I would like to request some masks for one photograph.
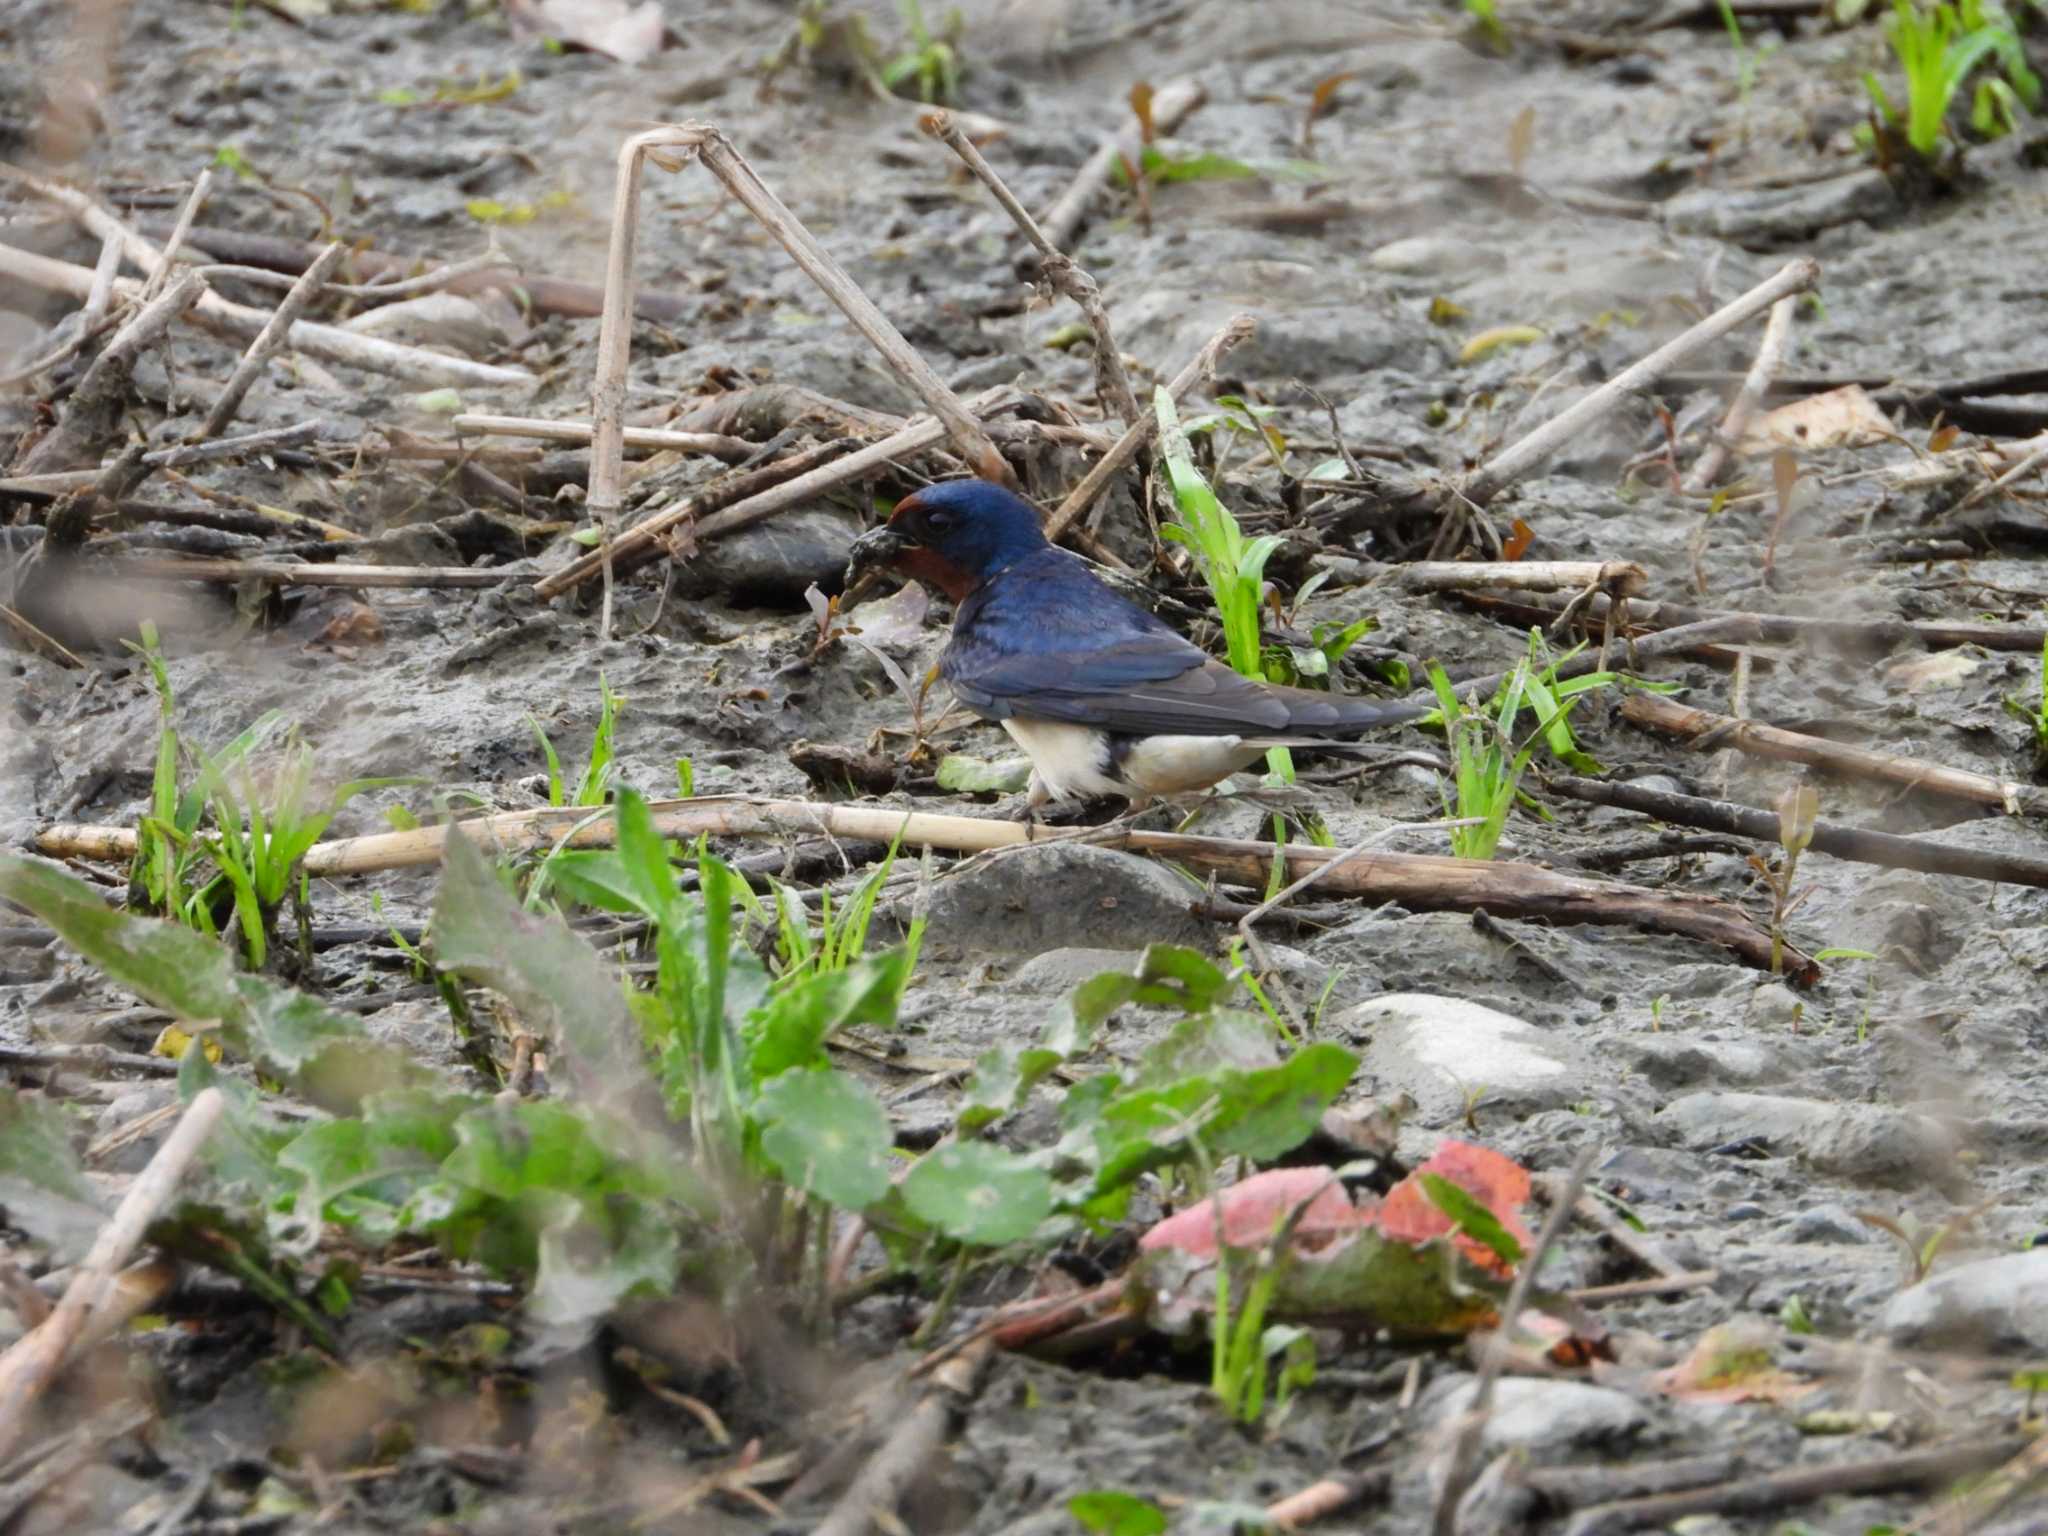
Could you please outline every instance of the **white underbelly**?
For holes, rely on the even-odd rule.
[[[1240,736],[1154,735],[1134,742],[1119,764],[1124,782],[1148,795],[1168,796],[1208,789],[1235,772],[1260,759],[1264,748],[1244,745]]]
[[[1059,800],[1108,795],[1132,797],[1169,796],[1205,790],[1259,759],[1265,749],[1244,744],[1239,736],[1157,735],[1132,741],[1120,762],[1113,760],[1106,734],[1092,727],[1062,722],[1011,718],[999,723],[1031,760],[1038,779],[1048,794]]]
[[[1038,780],[1052,797],[1059,800],[1128,793],[1110,773],[1110,755],[1106,735],[1091,727],[1063,722],[1010,718],[999,723],[1031,760]]]

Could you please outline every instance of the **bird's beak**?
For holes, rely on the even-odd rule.
[[[849,586],[870,570],[894,566],[910,544],[902,534],[886,525],[869,530],[850,545],[846,579]]]

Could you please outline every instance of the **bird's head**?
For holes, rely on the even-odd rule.
[[[1037,509],[1013,492],[984,480],[956,480],[931,486],[899,501],[888,523],[860,537],[850,551],[849,579],[871,566],[885,565],[939,588],[958,602],[991,574],[1046,545]]]

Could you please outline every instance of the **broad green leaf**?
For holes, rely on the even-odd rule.
[[[89,886],[45,864],[0,854],[0,895],[33,911],[111,979],[184,1022],[218,1021],[224,1043],[284,1078],[315,1105],[340,1112],[351,1112],[363,1094],[427,1080],[430,1074],[402,1051],[369,1040],[359,1019],[262,977],[236,973],[230,953],[220,944],[172,923],[112,911]]]
[[[538,1321],[559,1329],[594,1324],[635,1294],[658,1295],[673,1291],[681,1260],[681,1240],[675,1221],[656,1203],[636,1196],[617,1196],[598,1207],[565,1204],[539,1234],[537,1267],[527,1307]]]
[[[490,986],[509,998],[529,1030],[553,1038],[564,1066],[580,1093],[613,1102],[629,1093],[645,1072],[635,1027],[616,976],[590,945],[556,916],[526,912],[496,879],[479,850],[453,826],[446,844],[444,877],[434,905],[431,929],[436,962],[443,969]]]
[[[944,1144],[920,1159],[903,1180],[903,1195],[911,1212],[960,1242],[994,1247],[1029,1236],[1052,1211],[1052,1183],[1046,1173],[1003,1148],[985,1142],[971,1141]]]
[[[748,1023],[748,1068],[753,1081],[759,1084],[793,1068],[821,1065],[823,1042],[839,1029],[863,1023],[886,1027],[894,1025],[898,1001],[908,978],[910,958],[906,950],[898,948],[862,960],[842,970],[813,973],[775,993]]]
[[[940,788],[957,793],[1009,793],[1023,790],[1029,782],[1031,764],[1028,757],[1015,757],[990,761],[949,753],[941,759],[935,771],[935,779]]]
[[[1075,1495],[1067,1501],[1067,1510],[1085,1530],[1098,1536],[1159,1536],[1167,1530],[1168,1522],[1164,1511],[1151,1502],[1132,1494],[1110,1490],[1094,1490]]]
[[[1268,1316],[1296,1323],[1383,1329],[1399,1338],[1457,1337],[1491,1321],[1508,1285],[1461,1258],[1450,1238],[1439,1238],[1417,1245],[1390,1239],[1368,1227],[1322,1255],[1304,1255],[1281,1269]]]
[[[883,1196],[889,1188],[889,1161],[892,1138],[887,1115],[873,1093],[862,1083],[836,1070],[785,1072],[765,1084],[753,1108],[761,1130],[761,1148],[789,1183],[812,1193],[841,1209],[858,1212]]]
[[[62,1262],[75,1261],[89,1249],[106,1217],[99,1198],[72,1147],[71,1130],[64,1112],[49,1100],[21,1095],[12,1086],[0,1084],[0,1206],[7,1211],[10,1224],[49,1244]]]

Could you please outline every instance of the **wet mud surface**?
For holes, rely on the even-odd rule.
[[[1346,495],[1304,497],[1297,476],[1338,449],[1429,482],[1457,474],[1800,253],[1822,262],[1821,303],[1799,306],[1784,372],[1919,389],[2048,363],[2048,184],[2040,125],[1971,152],[1957,187],[1908,198],[1864,169],[1862,71],[1891,67],[1874,27],[1756,35],[1751,83],[1717,23],[1632,32],[1596,6],[1539,8],[1556,33],[1611,29],[1605,51],[1527,35],[1493,58],[1447,6],[987,3],[965,7],[961,105],[1008,125],[988,155],[1030,208],[1057,197],[1138,82],[1195,76],[1209,95],[1171,144],[1279,168],[1267,177],[1154,187],[1148,226],[1119,194],[1099,198],[1074,252],[1097,277],[1142,390],[1176,372],[1233,312],[1258,320],[1215,387],[1272,409],[1289,475],[1250,436],[1225,434],[1217,488],[1250,528],[1286,532],[1282,586],[1335,566],[1292,624],[1377,619],[1365,651],[1473,673],[1510,665],[1527,640],[1515,623],[1372,579],[1431,533]],[[1941,1243],[1936,1271],[2019,1254],[2048,1227],[2048,891],[1807,856],[1789,934],[1803,949],[1867,951],[1803,990],[1681,937],[1319,902],[1317,924],[1266,930],[1271,962],[1320,1035],[1363,1052],[1353,1105],[1412,1099],[1397,1146],[1410,1162],[1456,1133],[1551,1173],[1598,1146],[1593,1183],[1626,1203],[1675,1268],[1717,1272],[1705,1288],[1603,1305],[1624,1360],[1606,1386],[1511,1378],[1486,1444],[1552,1467],[1732,1451],[1750,1474],[2015,1428],[2011,1371],[2048,1353],[2040,1252],[2014,1296],[1919,1313],[1904,1304],[1905,1246],[1863,1213]],[[16,4],[0,27],[23,83],[99,70],[105,123],[67,172],[143,222],[168,221],[190,175],[231,146],[252,174],[223,172],[203,223],[306,240],[333,231],[389,251],[460,258],[482,247],[477,200],[535,211],[494,236],[527,270],[601,283],[616,145],[639,125],[688,117],[716,122],[957,391],[1009,384],[1097,421],[1088,351],[1046,345],[1072,308],[1030,296],[1011,224],[914,125],[917,110],[801,64],[759,85],[795,17],[765,2],[666,6],[679,45],[638,66],[513,42],[497,17],[378,9],[291,23],[262,8],[139,0],[97,40],[61,5]],[[626,700],[615,742],[623,781],[661,796],[687,757],[699,792],[821,793],[790,756],[799,741],[896,751],[909,709],[868,649],[819,641],[803,590],[836,577],[869,504],[919,483],[899,472],[733,539],[671,585],[657,566],[622,583],[616,639],[600,641],[594,604],[537,604],[518,580],[583,552],[522,530],[575,516],[580,474],[520,464],[521,513],[479,499],[444,464],[349,456],[373,432],[448,435],[411,384],[287,361],[251,393],[239,430],[321,421],[319,455],[191,470],[202,485],[352,529],[351,561],[505,565],[509,584],[482,592],[298,588],[251,630],[213,588],[163,628],[183,731],[218,744],[272,708],[299,722],[326,775],[423,779],[351,804],[334,832],[381,831],[386,804],[533,807],[544,766],[529,716],[579,762],[606,684]],[[1820,618],[2043,622],[2039,483],[1977,509],[1967,559],[1900,560],[1910,540],[1957,537],[1954,504],[1982,476],[1922,490],[1878,478],[1928,453],[1933,413],[1894,408],[1892,440],[1801,454],[1809,490],[1775,540],[1767,465],[1721,508],[1673,492],[1666,443],[1689,465],[1755,349],[1752,325],[1686,364],[1729,381],[1670,386],[1608,417],[1493,506],[1534,531],[1527,558],[1635,560],[1657,600]],[[1416,1531],[1469,1359],[1350,1341],[1271,1434],[1229,1427],[1202,1390],[1206,1367],[1149,1347],[1104,1363],[997,1362],[911,1529],[1067,1531],[1066,1498],[1089,1488],[1256,1507],[1346,1468],[1390,1474],[1342,1529]],[[1077,982],[1161,939],[1220,950],[1234,930],[1188,911],[1191,886],[1126,856],[1091,851],[990,863],[940,882],[899,1048],[953,1061],[1036,1030]],[[899,415],[917,403],[746,214],[699,172],[649,173],[640,281],[679,307],[636,330],[630,401],[639,421],[673,425],[732,391],[778,382]],[[2031,783],[2028,731],[2003,700],[2039,696],[2038,653],[1798,641],[1749,646],[1743,714],[1827,738]],[[0,836],[18,849],[55,821],[131,825],[146,803],[158,715],[145,670],[104,646],[89,679],[22,649],[0,655]],[[1577,714],[1582,741],[1612,776],[1764,806],[1809,781],[1828,820],[1997,853],[2048,854],[2041,821],[1735,753],[1695,752],[1622,722],[1605,694]],[[281,1421],[317,1418],[260,1345],[197,1332],[153,1359],[172,1444],[258,1477]],[[343,1528],[552,1529],[577,1450],[555,1443],[527,1482],[423,1453],[348,1492]],[[698,1384],[772,1451],[884,1373],[922,1309],[892,1297],[863,1304],[828,1354],[787,1342],[785,1380]],[[0,1040],[147,1047],[159,1026],[59,948],[0,949]],[[585,417],[598,322],[501,308],[487,358],[532,369],[533,392],[461,391],[465,409]],[[1648,1379],[1717,1323],[1775,1329],[1790,1307],[1816,1330],[1773,1339],[1817,1384],[1793,1402],[1656,1392]],[[1435,772],[1398,759],[1313,786],[1335,842],[1442,853],[1441,808]],[[232,363],[230,347],[189,333],[139,369],[135,429],[162,443],[187,431]],[[1516,815],[1501,854],[1570,869],[1655,835],[1642,816],[1548,799],[1549,819]],[[504,1314],[478,1298],[375,1296],[346,1325],[353,1361]],[[1637,856],[1611,874],[1770,911],[1743,849]],[[318,930],[423,921],[430,874],[316,882]],[[1833,1533],[1908,1520],[1927,1498],[1910,1486],[1689,1528],[1763,1533],[1798,1515]],[[349,942],[319,952],[309,982],[341,1000],[402,991],[412,979],[391,949]],[[641,1406],[587,1454],[691,1467],[722,1454]],[[924,1146],[950,1126],[957,1083],[888,1068],[874,1069],[905,1139]],[[0,190],[4,238],[90,267],[98,247],[27,196]],[[1637,1261],[1580,1227],[1544,1274],[1559,1289],[1642,1277]],[[371,1030],[452,1062],[439,1002],[416,996],[366,1013]],[[1728,653],[1643,666],[1701,709],[1729,710]],[[587,1360],[535,1373],[522,1411],[549,1425],[595,1384]],[[152,1489],[146,1458],[76,1496],[95,1530]],[[1041,444],[1020,472],[1048,506],[1086,469],[1078,450]],[[72,301],[3,289],[12,342],[27,347]],[[501,100],[397,107],[379,94],[500,80],[520,72]],[[1127,476],[1098,526],[1127,558],[1149,551]],[[168,1083],[104,1094],[103,1130],[169,1099]],[[945,642],[935,620],[890,642],[914,679]],[[1192,830],[1260,836],[1263,811],[1220,804]],[[765,1529],[764,1517],[711,1503],[673,1529]],[[1527,1499],[1470,1528],[1564,1528]],[[1007,804],[897,791],[922,809],[995,813]],[[1460,358],[1492,326],[1534,326],[1534,339]],[[1008,742],[975,724],[946,748],[996,758]],[[321,641],[358,604],[382,638]],[[29,121],[1,124],[9,159],[34,155]],[[0,398],[9,436],[31,425],[30,396]],[[695,459],[667,472],[672,493],[721,470]],[[1104,1045],[1111,1061],[1148,1043],[1142,1019]],[[1303,144],[1311,93],[1344,80]],[[1840,1410],[1847,1436],[1807,1433],[1819,1409]],[[983,1306],[1029,1285],[1014,1273],[972,1300]],[[103,629],[128,623],[117,594],[95,609]],[[1429,997],[1494,1011],[1449,1019]]]

